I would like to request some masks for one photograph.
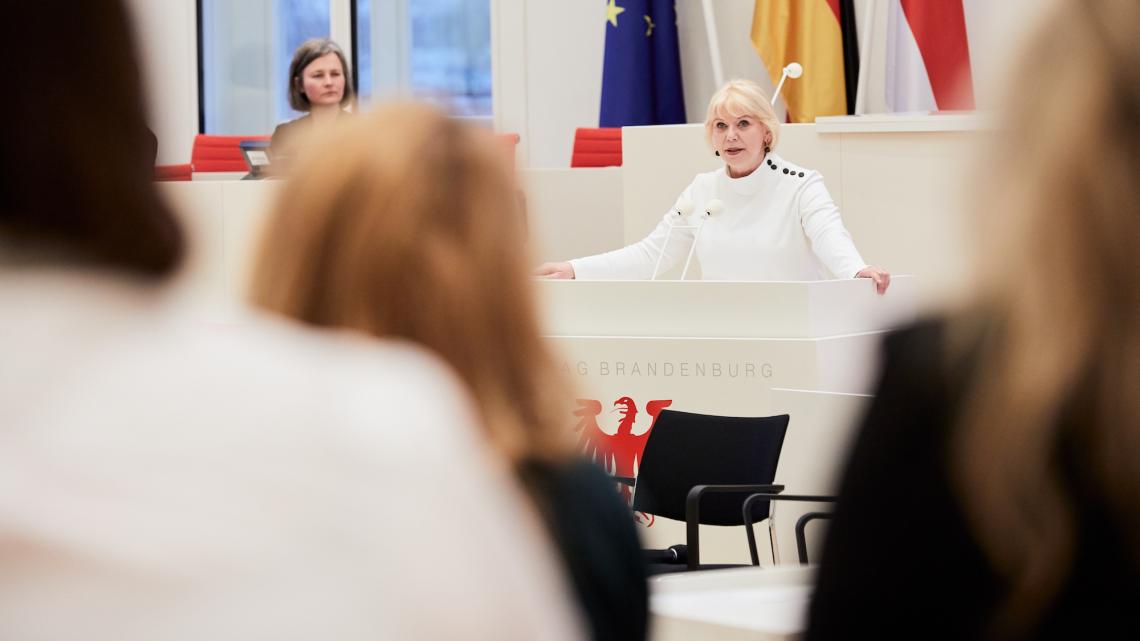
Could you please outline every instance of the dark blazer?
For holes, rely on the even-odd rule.
[[[827,536],[806,636],[808,640],[865,638],[986,639],[1004,595],[1003,581],[991,568],[967,526],[960,497],[949,484],[949,454],[953,425],[970,366],[947,366],[941,356],[944,325],[930,321],[892,335],[885,341],[885,365],[878,392],[854,445],[842,482],[834,520]],[[1077,511],[1078,539],[1073,569],[1055,603],[1025,638],[1140,638],[1140,575],[1129,557],[1128,547],[1071,449],[1059,442],[1058,452]]]
[[[643,641],[647,635],[648,603],[647,577],[632,512],[621,498],[612,479],[593,463],[582,460],[559,466],[529,462],[522,470],[523,481],[538,507],[561,556],[591,638],[597,641]]]
[[[296,119],[278,125],[272,134],[270,144],[270,151],[273,156],[286,158],[291,156],[292,152],[289,141],[295,138],[298,132],[299,132],[308,126],[311,116],[307,114]]]

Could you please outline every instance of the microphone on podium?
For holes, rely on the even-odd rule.
[[[687,274],[693,254],[699,240],[700,235],[707,220],[724,210],[724,205],[722,201],[714,198],[707,202],[703,209],[703,214],[700,218],[700,224],[696,226],[696,232],[685,263],[680,280],[684,280]]]
[[[800,63],[792,62],[784,67],[781,77],[772,97],[770,104],[774,105],[779,95],[785,81],[788,77],[795,79],[801,77],[803,73],[803,67]]]
[[[693,211],[694,207],[693,203],[683,195],[681,195],[673,206],[673,213],[677,216],[677,220],[682,219]]]
[[[690,214],[694,208],[694,204],[682,194],[671,209],[671,214],[668,219],[670,224],[667,234],[658,255],[651,280],[655,280],[658,273],[659,267],[674,228]],[[683,226],[683,228],[689,228],[689,226]]]

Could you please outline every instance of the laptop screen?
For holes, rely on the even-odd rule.
[[[271,163],[271,159],[269,151],[269,142],[265,141],[251,141],[241,141],[239,145],[248,168],[251,174],[255,176],[260,176]]]

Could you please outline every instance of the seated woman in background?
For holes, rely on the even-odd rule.
[[[427,348],[450,363],[475,398],[485,439],[512,461],[559,546],[595,639],[643,639],[646,633],[647,585],[632,515],[603,471],[573,457],[569,420],[572,396],[540,334],[513,178],[501,148],[492,135],[449,118],[427,106],[397,105],[382,107],[347,124],[299,162],[268,223],[254,278],[253,295],[256,305],[315,326],[358,330],[378,337],[404,339]],[[456,540],[456,547],[440,554],[481,554]]]
[[[84,0],[65,7],[40,1],[5,4],[0,41],[27,55],[10,71],[18,88],[0,106],[0,437],[0,639],[115,641],[475,639],[572,639],[578,630],[538,519],[497,453],[475,437],[475,416],[459,384],[438,359],[408,345],[314,331],[265,315],[248,315],[223,329],[187,318],[174,281],[186,246],[178,224],[152,181],[153,140],[144,127],[143,91],[127,11],[121,0]],[[456,528],[478,556],[456,549]]]
[[[1003,128],[987,136],[987,158],[1017,160],[993,177],[978,219],[983,260],[976,303],[944,322],[920,325],[887,339],[885,373],[844,475],[834,522],[827,536],[807,638],[1040,639],[1140,639],[1140,355],[1140,141],[1140,4],[1133,0],[1058,0],[1030,41],[1011,80]]]
[[[350,113],[344,109],[351,104],[353,99],[353,90],[346,56],[338,45],[329,39],[318,38],[305,41],[296,50],[289,68],[288,98],[292,109],[308,114],[294,120],[278,125],[272,135],[270,147],[275,163],[286,162],[295,154],[298,141],[314,129],[319,130]]]
[[[880,294],[886,291],[891,278],[887,270],[867,264],[858,252],[819,173],[793,164],[774,153],[779,141],[780,123],[767,97],[753,81],[735,80],[726,83],[709,101],[705,125],[707,141],[726,165],[722,169],[697,175],[679,198],[697,209],[683,220],[671,210],[645,239],[621,249],[594,256],[540,266],[536,275],[551,278],[612,279],[648,279],[684,261],[693,246],[705,280],[814,280],[830,278],[872,278]],[[704,208],[715,199],[724,208],[704,220]],[[693,225],[703,226],[698,239]]]

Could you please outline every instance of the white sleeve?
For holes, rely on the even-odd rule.
[[[570,260],[576,279],[583,280],[647,280],[652,277],[659,255],[661,259],[658,274],[666,272],[688,254],[694,239],[694,230],[681,227],[690,225],[689,221],[676,222],[676,214],[671,211],[665,213],[660,223],[642,240],[620,249],[601,254]],[[692,183],[681,194],[692,202]],[[670,228],[677,224],[670,234]]]
[[[852,278],[867,265],[856,248],[850,234],[844,225],[837,207],[829,194],[820,174],[816,172],[812,172],[799,192],[798,209],[803,230],[810,241],[814,253],[837,278]]]

